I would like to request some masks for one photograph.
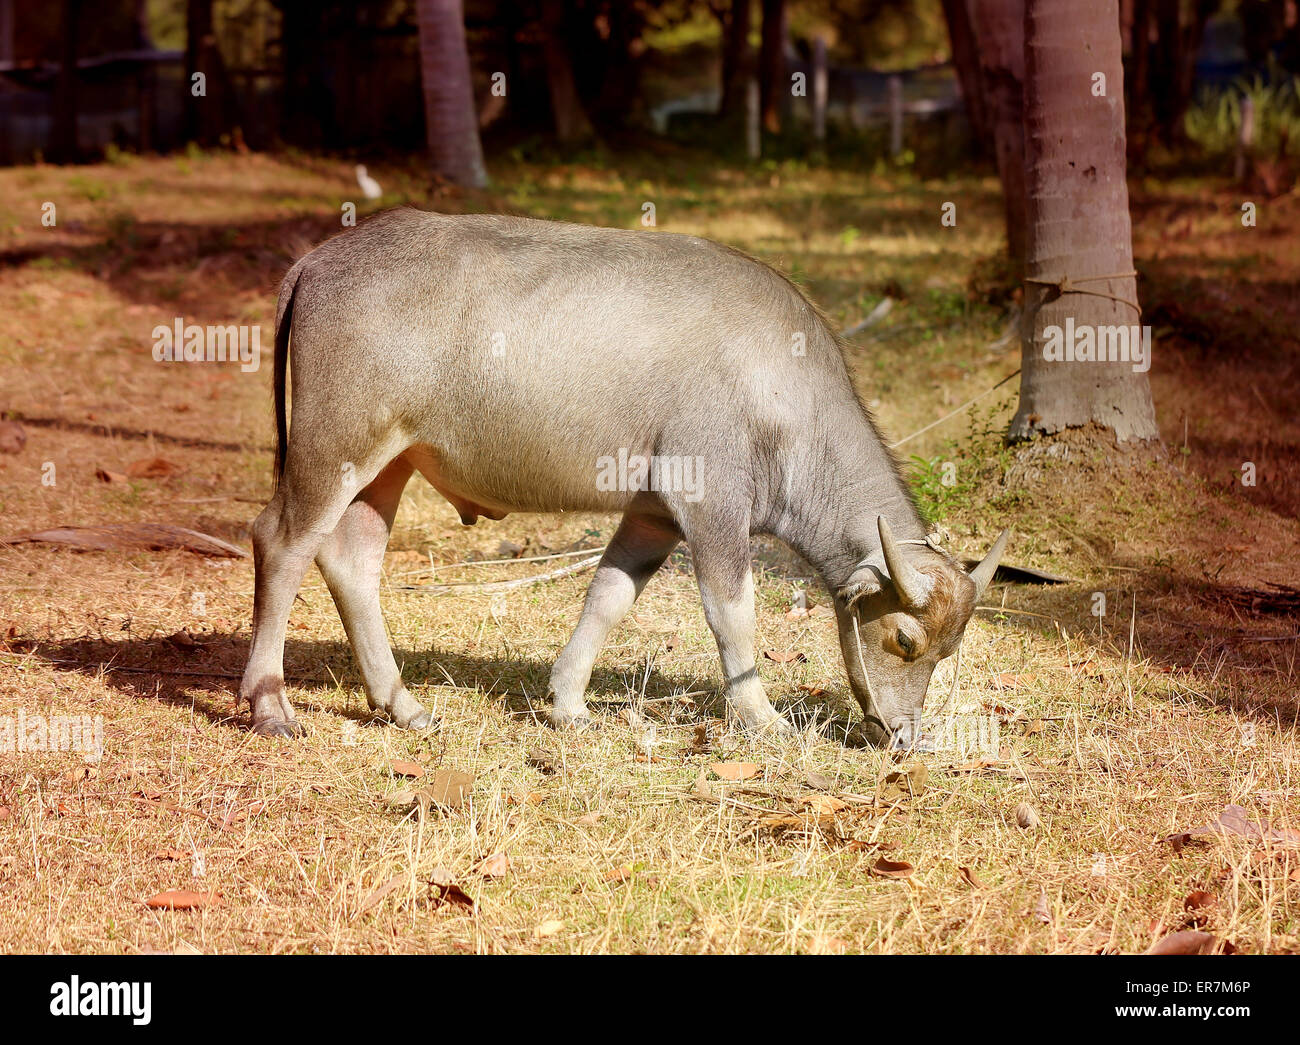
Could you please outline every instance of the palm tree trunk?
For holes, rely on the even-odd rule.
[[[1146,371],[1129,358],[1109,362],[1055,357],[1049,343],[1061,332],[1092,330],[1098,345],[1102,330],[1131,332],[1141,319],[1136,297],[1125,167],[1125,124],[1122,63],[1117,0],[1093,0],[1085,6],[1070,0],[1025,0],[1025,137],[1028,230],[1020,405],[1008,435],[1014,440],[1094,424],[1112,431],[1119,442],[1159,439]],[[1094,95],[1095,73],[1105,74],[1105,96]],[[1075,288],[1061,292],[1061,279],[1068,278]]]
[[[428,148],[432,173],[462,186],[483,188],[487,182],[474,103],[461,0],[417,0],[417,13]]]
[[[1024,263],[1026,234],[1024,163],[1023,81],[1024,77],[1024,0],[971,0],[970,13],[978,51],[988,125],[993,139],[993,147],[1003,191],[1009,256],[1019,272]]]

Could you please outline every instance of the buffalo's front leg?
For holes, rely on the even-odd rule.
[[[626,614],[648,581],[657,571],[680,540],[680,535],[672,524],[664,520],[629,512],[625,515],[603,556],[586,596],[580,620],[573,635],[557,659],[550,677],[549,690],[554,703],[548,718],[553,726],[579,728],[593,724],[587,713],[585,694],[596,657],[610,631]]]
[[[747,534],[721,535],[715,532],[703,534],[692,540],[691,546],[706,619],[717,641],[725,684],[728,708],[746,729],[790,735],[794,732],[787,720],[776,712],[766,695],[758,673],[755,657],[755,619],[753,583]]]

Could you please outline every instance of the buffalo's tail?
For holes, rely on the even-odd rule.
[[[273,362],[273,390],[276,427],[276,440],[272,489],[278,489],[284,474],[288,448],[288,421],[286,403],[286,384],[294,302],[302,266],[301,260],[291,268],[282,282],[278,295]]]

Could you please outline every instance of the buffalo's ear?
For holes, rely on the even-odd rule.
[[[863,563],[858,566],[845,584],[838,590],[837,595],[850,608],[861,598],[876,594],[883,590],[886,579],[882,569],[873,564]]]

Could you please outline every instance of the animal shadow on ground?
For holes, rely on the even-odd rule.
[[[249,642],[245,636],[216,635],[203,642],[181,635],[113,639],[84,637],[59,641],[12,641],[15,652],[28,652],[58,670],[102,681],[114,691],[132,699],[149,699],[192,709],[214,723],[244,727],[249,709],[235,705]],[[522,721],[545,722],[550,660],[439,651],[394,650],[405,680],[416,698],[429,705],[428,685],[478,690],[499,701],[499,712]],[[718,678],[666,673],[653,666],[620,669],[596,665],[586,697],[597,720],[612,721],[622,708],[667,707],[674,725],[687,726],[727,715]],[[360,723],[384,723],[384,717],[369,710],[349,646],[342,641],[286,641],[285,674],[297,711],[332,713]],[[851,728],[844,694],[790,695],[772,691],[775,703],[801,731],[814,723],[822,735],[857,747],[863,742]],[[458,697],[439,697],[439,711],[446,714],[445,700]]]

